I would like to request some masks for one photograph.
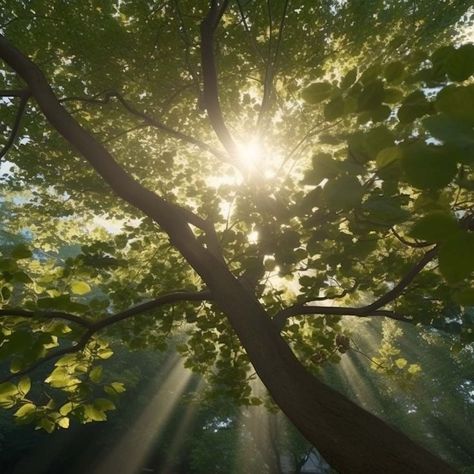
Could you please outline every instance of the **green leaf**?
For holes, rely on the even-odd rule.
[[[11,255],[13,259],[18,260],[22,259],[29,258],[32,256],[32,252],[30,250],[27,245],[21,243],[21,244],[16,245],[11,251]]]
[[[103,359],[107,359],[111,357],[113,354],[113,350],[108,347],[103,347],[105,348],[101,348],[98,353],[99,358]]]
[[[402,154],[400,149],[397,147],[389,147],[385,148],[378,153],[376,157],[376,162],[378,170],[379,170],[388,166],[401,158]]]
[[[474,72],[474,44],[466,44],[456,49],[452,49],[449,54],[445,57],[444,64],[444,68],[446,71],[449,78],[454,81],[460,82],[469,78]]]
[[[327,121],[332,121],[340,117],[344,114],[344,101],[341,96],[337,96],[337,97],[333,99],[325,106],[324,111],[324,116]]]
[[[402,151],[403,155],[401,161],[405,176],[407,182],[420,189],[438,189],[443,187],[450,183],[455,176],[457,171],[457,164],[452,155],[446,147],[433,146],[420,143],[417,143],[404,147]]]
[[[105,412],[97,408],[93,405],[89,404],[84,405],[84,414],[85,420],[86,422],[95,421],[105,421],[107,418]]]
[[[69,374],[66,368],[62,367],[57,367],[45,380],[45,382],[49,383],[52,387],[57,388],[66,388],[75,385],[80,382],[80,380]]]
[[[350,70],[342,79],[340,84],[340,88],[344,90],[351,86],[356,80],[357,79],[357,75],[358,73],[357,68]]]
[[[320,153],[316,155],[313,155],[312,160],[313,169],[314,171],[311,176],[315,179],[315,185],[325,178],[331,178],[336,176],[340,173],[340,169],[336,160],[333,159],[332,156],[326,153]]]
[[[401,106],[399,110],[397,115],[400,122],[405,124],[413,122],[417,118],[421,117],[431,112],[432,110],[432,105],[427,101],[425,96],[422,91],[418,90],[406,97]]]
[[[32,414],[36,411],[36,406],[31,403],[27,403],[23,405],[14,413],[14,416],[20,418],[24,418]]]
[[[29,377],[24,377],[19,381],[18,385],[18,389],[20,393],[24,396],[30,391],[31,387],[31,381]]]
[[[463,121],[470,125],[474,125],[474,108],[472,105],[474,102],[474,83],[467,86],[449,86],[440,91],[436,98],[435,105],[436,109],[450,117],[457,120]]]
[[[65,429],[69,428],[70,422],[69,418],[67,417],[61,417],[63,418],[59,418],[57,422],[58,426],[59,426],[64,429]]]
[[[403,96],[403,94],[401,90],[394,88],[385,88],[384,93],[383,102],[389,104],[394,104],[398,103],[402,100]]]
[[[407,364],[408,363],[406,359],[402,358],[399,358],[395,360],[395,362],[396,366],[400,369],[403,369]]]
[[[43,429],[48,433],[52,433],[55,429],[56,425],[55,424],[50,418],[46,417],[43,418],[38,421],[38,426]]]
[[[403,76],[405,67],[403,63],[399,61],[395,61],[387,65],[385,69],[385,77],[388,82],[393,82],[399,80]]]
[[[115,410],[116,408],[113,402],[108,399],[102,398],[98,398],[94,400],[94,405],[98,410],[105,411]]]
[[[60,407],[59,412],[62,416],[66,416],[67,415],[72,411],[73,407],[72,403],[70,402],[68,402],[66,403]]]
[[[379,152],[383,149],[394,145],[394,137],[391,131],[390,131],[384,126],[377,126],[365,134],[365,148],[367,152],[371,159],[376,159]]]
[[[363,195],[364,190],[357,178],[345,175],[329,181],[323,188],[323,195],[329,208],[337,209],[350,209],[359,205]]]
[[[357,109],[359,112],[374,109],[381,104],[384,97],[384,90],[383,81],[377,80],[370,83],[363,89],[358,98],[358,107]]]
[[[4,399],[4,398],[13,396],[17,395],[18,391],[18,390],[17,386],[10,382],[6,382],[1,384],[0,385],[0,399]]]
[[[423,124],[432,136],[450,145],[457,157],[458,161],[469,164],[474,162],[474,127],[468,123],[448,116],[444,114],[439,114],[427,118],[423,120]]]
[[[89,376],[90,380],[96,383],[98,383],[100,382],[102,378],[103,369],[101,366],[97,366],[93,368],[89,374]]]
[[[410,231],[410,235],[414,238],[431,242],[441,242],[447,240],[461,230],[456,219],[451,214],[440,211],[435,211],[423,217],[416,222]]]
[[[441,245],[439,253],[439,269],[448,282],[454,283],[462,280],[470,275],[474,270],[474,235],[466,232],[457,234]]]
[[[326,82],[316,82],[311,84],[302,91],[302,97],[307,103],[312,104],[316,104],[326,99],[331,95],[333,91],[333,87],[330,83]]]
[[[385,120],[390,116],[391,110],[387,105],[380,105],[371,110],[371,115],[373,122],[380,122]]]
[[[369,198],[362,204],[362,210],[366,213],[369,220],[381,225],[390,226],[404,222],[411,216],[410,212],[402,208],[399,201],[395,198],[386,196],[374,196]]]
[[[414,375],[422,370],[420,365],[418,364],[410,364],[409,368],[407,370],[409,374]]]
[[[83,295],[88,293],[91,291],[91,287],[86,282],[78,280],[73,280],[70,285],[71,289],[71,291],[75,294],[79,295]]]
[[[123,383],[117,382],[113,382],[109,385],[113,388],[114,391],[118,393],[122,393],[125,392],[125,388]]]
[[[467,289],[460,290],[454,293],[453,298],[456,302],[464,306],[474,306],[474,288],[465,288]]]

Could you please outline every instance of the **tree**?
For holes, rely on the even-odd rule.
[[[179,347],[193,369],[207,372],[218,387],[245,403],[260,403],[248,384],[251,364],[276,403],[302,433],[341,472],[452,472],[448,465],[313,376],[321,362],[336,359],[348,349],[347,329],[340,323],[343,316],[386,318],[459,332],[461,344],[472,342],[472,318],[464,308],[472,303],[473,239],[472,189],[473,129],[472,101],[473,45],[445,46],[454,25],[467,10],[469,2],[445,2],[433,15],[431,2],[370,2],[303,3],[296,8],[286,1],[255,5],[228,1],[140,3],[98,1],[75,7],[52,1],[30,5],[15,2],[4,13],[0,53],[8,69],[3,71],[3,117],[10,120],[2,153],[14,167],[2,180],[10,210],[4,225],[32,241],[5,250],[3,261],[2,357],[11,357],[11,373],[0,387],[3,407],[18,407],[17,418],[34,421],[47,430],[67,426],[72,415],[86,422],[104,419],[122,385],[103,376],[100,361],[113,355],[107,338],[119,338],[132,347],[164,347],[172,329],[185,323],[190,339]],[[55,365],[46,380],[57,402],[27,399],[30,371],[54,359]],[[82,228],[92,218],[120,222],[117,235]],[[409,26],[413,39],[402,36]],[[342,304],[320,305],[327,299]],[[465,16],[457,28],[470,24]],[[102,387],[108,397],[96,395]]]

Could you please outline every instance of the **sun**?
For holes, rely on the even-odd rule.
[[[243,167],[249,172],[257,170],[262,163],[264,159],[265,151],[263,146],[260,140],[255,138],[245,142],[238,144],[238,158]]]

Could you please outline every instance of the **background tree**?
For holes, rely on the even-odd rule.
[[[291,5],[287,2],[248,4],[212,1],[151,3],[93,2],[81,8],[52,2],[31,5],[16,1],[4,14],[0,53],[9,69],[4,70],[3,111],[7,123],[5,148],[11,168],[2,181],[12,210],[3,225],[30,238],[33,252],[23,244],[6,250],[3,261],[2,356],[11,358],[11,374],[0,388],[3,406],[17,408],[17,417],[34,421],[48,431],[67,426],[72,415],[83,421],[104,420],[122,386],[102,372],[100,361],[113,355],[107,340],[116,336],[132,347],[164,347],[171,331],[184,325],[190,338],[179,348],[193,369],[208,373],[209,379],[242,403],[260,403],[248,384],[254,369],[279,407],[338,470],[356,472],[385,469],[389,472],[449,472],[448,466],[311,375],[323,361],[335,360],[349,348],[348,329],[341,325],[340,316],[385,317],[459,332],[461,344],[472,340],[472,320],[464,308],[472,303],[473,242],[472,227],[472,99],[473,45],[437,47],[450,35],[449,27],[467,11],[468,2],[446,2],[432,15],[432,3],[372,2],[369,7],[358,2]],[[56,366],[46,379],[52,391],[48,398],[29,400],[29,373],[38,365],[54,359]],[[87,231],[90,219],[119,222],[117,234]],[[326,300],[339,300],[340,306],[319,303]],[[406,363],[407,375],[418,370]],[[469,26],[466,16],[457,28]],[[176,59],[177,43],[183,56]],[[409,27],[414,37],[403,36]]]

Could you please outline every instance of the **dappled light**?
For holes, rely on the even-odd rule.
[[[432,0],[331,0],[324,2],[193,0],[154,1],[94,0],[83,2],[4,0],[0,12],[0,463],[1,474],[58,474],[146,474],[302,474],[356,473],[413,474],[471,472],[474,458],[467,426],[472,425],[474,327],[474,13],[471,0],[446,0],[434,6]]]

